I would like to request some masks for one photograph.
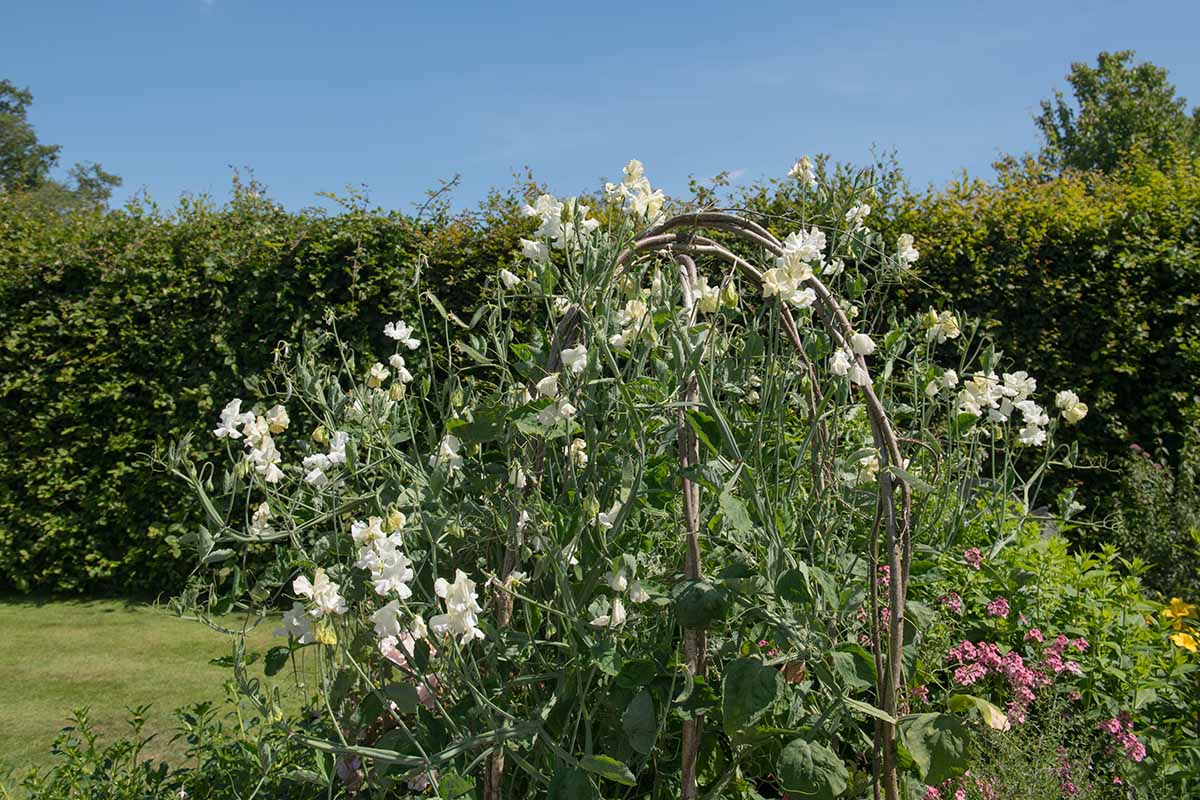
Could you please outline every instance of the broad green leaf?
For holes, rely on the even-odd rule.
[[[785,747],[779,757],[777,771],[781,785],[790,797],[814,800],[834,800],[846,790],[849,776],[846,766],[836,754],[826,746],[797,738]]]
[[[874,706],[868,703],[850,698],[844,698],[843,702],[851,709],[883,721],[894,724],[896,723],[896,719],[885,711]]]
[[[1008,718],[999,708],[986,699],[968,694],[957,694],[950,697],[947,704],[951,710],[961,712],[974,708],[978,710],[983,721],[993,729],[1004,731],[1009,729],[1010,725]]]
[[[650,692],[644,688],[628,704],[622,716],[622,727],[633,749],[643,755],[649,755],[653,750],[657,737],[657,719],[654,701]]]
[[[583,769],[573,768],[560,768],[555,774],[548,789],[547,800],[598,800],[599,794],[588,775]]]
[[[917,765],[920,776],[927,784],[935,785],[962,773],[967,766],[965,757],[968,740],[968,732],[963,722],[953,715],[937,713],[925,713],[907,717],[901,720],[900,726],[905,746]]]
[[[680,625],[686,628],[705,628],[724,618],[727,612],[725,593],[706,580],[688,580],[677,584],[672,591],[674,611]]]
[[[580,768],[620,784],[631,786],[637,785],[634,773],[623,763],[607,755],[593,755],[582,758],[579,763]]]
[[[749,728],[764,715],[773,703],[784,692],[784,683],[781,673],[776,669],[766,666],[758,658],[741,658],[727,666],[722,687],[722,709],[725,731],[732,735]]]
[[[719,495],[719,503],[726,522],[737,532],[744,533],[752,529],[752,522],[745,504],[741,499],[733,495],[727,489]]]
[[[265,655],[264,664],[264,674],[269,677],[275,675],[282,670],[289,660],[291,653],[291,648],[287,646],[277,646],[269,649]]]

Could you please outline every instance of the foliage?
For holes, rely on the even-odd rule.
[[[1200,662],[1193,651],[1175,643],[1170,636],[1200,622],[1193,607],[1181,617],[1178,632],[1161,603],[1146,600],[1137,577],[1126,574],[1111,545],[1100,553],[1069,553],[1064,537],[1012,515],[982,552],[947,551],[934,557],[914,581],[920,601],[938,610],[926,637],[913,679],[921,685],[913,710],[941,702],[964,706],[955,698],[984,697],[998,709],[993,717],[980,713],[975,724],[985,733],[971,754],[973,779],[949,783],[979,792],[979,779],[992,784],[999,797],[1134,797],[1190,796],[1197,791],[1200,755],[1193,728],[1200,713]],[[997,644],[1005,666],[973,673],[961,655],[964,641],[977,649]],[[994,614],[996,597],[1006,599],[1004,616]],[[1019,686],[1029,686],[1036,697],[1022,701]],[[1024,683],[1013,678],[1021,667],[1033,677]],[[1109,730],[1116,719],[1123,723],[1120,738]]]
[[[945,312],[903,318],[884,308],[885,288],[908,279],[916,253],[906,236],[889,241],[865,227],[857,197],[796,174],[809,214],[765,272],[729,273],[704,256],[724,252],[704,238],[681,237],[676,253],[619,256],[661,213],[638,164],[630,162],[624,186],[608,190],[603,225],[578,202],[542,195],[529,209],[541,222],[538,239],[522,242],[527,260],[484,284],[485,303],[469,321],[454,324],[431,297],[427,313],[388,323],[389,348],[351,349],[329,325],[251,384],[252,401],[232,400],[212,421],[228,455],[220,465],[197,458],[195,439],[185,438],[161,459],[200,501],[206,520],[188,539],[200,567],[186,599],[202,612],[244,606],[252,618],[289,602],[275,664],[297,657],[316,663],[332,736],[305,739],[314,749],[337,756],[346,781],[389,793],[506,794],[679,796],[690,733],[698,730],[697,783],[710,797],[859,796],[870,789],[881,736],[901,723],[900,779],[909,785],[961,776],[968,765],[971,708],[946,703],[896,720],[882,691],[881,663],[913,674],[935,613],[928,603],[892,604],[910,566],[882,537],[879,498],[893,479],[913,492],[910,536],[931,554],[912,566],[915,577],[964,535],[1010,518],[1024,524],[1044,474],[1073,462],[1073,451],[1053,438],[1086,412],[1077,399],[1058,398],[1053,418],[1033,397],[1056,397],[1021,370],[1007,371],[977,325]],[[820,323],[817,273],[850,311],[859,333],[833,335]],[[872,439],[872,397],[899,428],[905,460],[892,464]],[[541,324],[515,331],[513,305],[539,307]],[[702,570],[691,571],[684,546],[694,530]],[[673,255],[702,246],[696,274]],[[256,547],[272,551],[269,562],[247,557]]]
[[[1148,62],[1134,64],[1134,51],[1100,52],[1095,67],[1079,62],[1073,64],[1067,79],[1072,88],[1073,104],[1066,99],[1061,91],[1056,91],[1053,100],[1043,100],[1035,121],[1045,140],[1041,156],[1048,164],[1060,170],[1116,172],[1132,151],[1143,151],[1164,170],[1180,158],[1181,153],[1200,154],[1200,108],[1188,115],[1186,99],[1176,96],[1175,86],[1168,81],[1166,70]]]
[[[912,314],[949,305],[983,321],[999,349],[1044,379],[1075,387],[1095,412],[1081,423],[1079,447],[1090,470],[1072,475],[1070,481],[1082,487],[1080,498],[1101,518],[1116,512],[1118,468],[1135,442],[1179,465],[1185,440],[1200,406],[1200,217],[1200,170],[1194,160],[1181,160],[1164,170],[1136,153],[1111,174],[1052,174],[1034,162],[1006,164],[995,182],[964,179],[941,189],[909,194],[892,160],[883,156],[872,168],[871,221],[888,239],[903,230],[912,231],[922,258],[914,267],[917,278],[895,288],[895,298]],[[787,182],[771,182],[750,188],[732,203],[766,215],[775,230],[788,219],[805,218],[804,198]],[[820,179],[833,184],[849,184],[854,176],[844,168],[827,167]],[[1096,547],[1101,541],[1080,528],[1083,543]]]
[[[130,710],[128,735],[104,743],[84,707],[74,712],[71,725],[63,729],[52,746],[53,764],[46,768],[30,768],[17,786],[31,800],[140,800],[147,797],[204,800],[230,799],[247,800],[253,797],[290,798],[327,798],[319,771],[331,767],[286,734],[283,727],[255,715],[232,695],[223,706],[202,703],[176,710],[177,728],[174,739],[183,746],[185,761],[174,764],[147,758],[142,754],[152,738],[144,733],[146,707]]]
[[[379,341],[383,315],[407,313],[424,301],[413,287],[418,275],[437,288],[446,310],[470,320],[481,277],[510,259],[524,225],[511,197],[496,194],[476,213],[451,217],[435,203],[422,219],[378,212],[356,196],[345,197],[342,214],[289,213],[264,198],[261,185],[238,182],[230,204],[219,208],[201,199],[184,201],[170,217],[149,204],[135,204],[120,212],[81,212],[64,221],[0,196],[0,310],[6,324],[0,348],[0,582],[23,590],[157,592],[178,590],[187,571],[172,538],[195,523],[194,513],[175,502],[165,478],[147,474],[139,465],[144,455],[187,432],[198,416],[210,417],[217,399],[242,391],[244,380],[270,363],[279,341],[294,341],[330,310],[338,314],[347,339],[363,346]]]
[[[41,211],[62,211],[103,206],[111,195],[113,189],[122,183],[119,177],[106,171],[98,164],[75,164],[70,171],[71,185],[49,177],[59,161],[60,146],[41,143],[27,118],[28,108],[34,99],[28,89],[21,89],[8,80],[0,80],[0,195],[10,195],[10,199],[29,204]]]
[[[1200,596],[1200,574],[1195,567],[1200,553],[1200,477],[1196,474],[1200,466],[1200,432],[1193,428],[1175,468],[1164,460],[1156,459],[1135,444],[1121,463],[1121,481],[1118,488],[1119,503],[1115,512],[1113,539],[1122,552],[1136,558],[1141,564],[1143,582],[1162,596]]]

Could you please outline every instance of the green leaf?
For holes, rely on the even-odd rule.
[[[265,655],[264,664],[264,674],[269,677],[273,676],[280,672],[288,662],[291,654],[291,648],[287,646],[277,646],[269,649]]]
[[[792,797],[820,800],[834,800],[847,789],[849,776],[846,766],[836,754],[825,745],[812,743],[803,739],[796,739],[787,745],[780,754],[777,771],[782,788]]]
[[[614,782],[629,786],[636,786],[636,779],[632,772],[624,763],[606,755],[593,755],[582,758],[579,763],[580,768]]]
[[[726,521],[735,531],[744,533],[752,529],[752,522],[746,506],[742,500],[732,495],[727,488],[719,497],[719,504]]]
[[[687,580],[676,585],[672,591],[674,612],[681,626],[688,628],[705,628],[724,618],[727,612],[725,593],[706,580]]]
[[[892,724],[896,724],[896,719],[885,711],[874,706],[868,703],[850,698],[844,698],[843,702],[851,709],[858,712]]]
[[[948,699],[947,706],[954,711],[962,712],[973,708],[977,709],[984,722],[991,728],[1003,731],[1009,729],[1010,725],[1008,718],[999,708],[987,700],[983,698],[967,694],[955,694]]]
[[[783,677],[778,670],[767,666],[757,658],[741,658],[729,665],[725,672],[722,690],[722,708],[725,731],[731,735],[746,730],[764,715],[784,689]]]
[[[900,727],[905,746],[917,765],[920,777],[928,784],[935,785],[962,773],[967,767],[965,755],[968,741],[968,732],[963,722],[953,715],[937,713],[924,713],[901,719]]]
[[[548,789],[547,800],[598,800],[599,794],[586,772],[578,768],[561,768],[555,772]]]
[[[653,750],[657,737],[657,729],[658,725],[654,701],[650,691],[643,689],[629,703],[622,716],[622,728],[634,750],[643,755],[649,755]]]
[[[443,800],[451,800],[470,793],[475,787],[475,782],[472,778],[461,776],[456,772],[452,771],[438,778],[438,796]]]

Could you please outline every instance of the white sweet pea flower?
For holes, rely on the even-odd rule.
[[[614,572],[610,573],[607,581],[610,588],[615,592],[624,592],[628,587],[628,574],[625,567],[621,564]]]
[[[869,375],[866,369],[855,359],[851,363],[849,371],[849,377],[852,383],[858,386],[868,386],[871,382]]]
[[[582,344],[575,347],[562,350],[561,355],[561,359],[564,366],[573,374],[580,374],[585,369],[588,358],[588,352],[586,346]]]
[[[513,461],[510,467],[509,474],[509,483],[515,488],[519,490],[525,489],[528,483],[526,474],[521,464],[517,461]]]
[[[558,379],[558,373],[551,373],[537,382],[535,387],[539,397],[550,398],[556,398],[559,392]]]
[[[371,367],[368,374],[367,385],[372,388],[379,388],[385,380],[389,377],[390,373],[388,369],[380,362],[375,362]]]
[[[586,450],[586,441],[577,437],[568,445],[564,448],[563,452],[575,466],[581,468],[587,465],[588,461],[588,456]]]
[[[815,189],[817,185],[815,173],[811,159],[807,156],[803,156],[793,164],[787,175],[793,178],[803,185],[811,189]]]
[[[284,406],[278,404],[269,409],[265,416],[271,434],[279,434],[286,430],[290,423],[290,419]]]
[[[371,545],[375,542],[386,538],[383,529],[383,518],[376,516],[370,516],[366,522],[360,521],[354,521],[351,526],[351,536],[356,545],[360,547],[366,547]]]
[[[850,338],[850,346],[854,354],[859,355],[869,355],[875,352],[876,345],[871,337],[864,333],[855,333]]]
[[[847,211],[844,219],[849,226],[851,231],[856,231],[864,227],[865,220],[871,211],[871,207],[866,204],[856,204]]]
[[[835,258],[825,265],[822,274],[830,278],[836,277],[844,272],[845,268],[845,264],[843,260],[839,258]]]
[[[853,360],[852,355],[842,348],[840,348],[831,355],[829,362],[829,368],[832,373],[839,376],[846,376],[849,372]]]
[[[599,616],[591,620],[590,624],[595,627],[599,628],[616,627],[623,625],[626,620],[626,611],[623,603],[620,598],[615,598],[612,602],[611,609],[609,614]]]
[[[786,300],[797,288],[788,270],[779,268],[769,268],[762,273],[762,295],[765,300],[777,296]]]
[[[1069,424],[1075,424],[1082,420],[1088,414],[1088,407],[1085,403],[1081,402],[1075,392],[1068,390],[1057,392],[1055,400],[1056,406],[1060,411],[1062,417]]]
[[[438,635],[454,635],[460,637],[460,643],[465,645],[474,639],[485,639],[485,633],[478,628],[478,613],[482,610],[477,601],[476,586],[462,570],[456,570],[454,583],[447,582],[444,578],[438,578],[435,584],[435,592],[438,597],[443,598],[447,613],[434,616],[429,622],[429,630]]]
[[[630,584],[629,591],[629,597],[632,602],[638,604],[644,603],[650,600],[650,595],[643,586],[640,581],[635,580]]]
[[[618,502],[614,502],[611,508],[607,511],[602,511],[597,514],[596,521],[599,526],[602,530],[608,530],[612,528],[621,510],[621,506]]]
[[[270,532],[271,528],[269,524],[271,514],[269,502],[263,501],[255,510],[251,518],[250,527],[250,531],[256,535],[263,535]]]
[[[244,413],[240,411],[241,400],[235,398],[226,405],[220,415],[220,422],[217,428],[212,431],[217,438],[241,439],[242,433],[237,429],[253,422],[255,418],[251,412]]]
[[[410,383],[413,379],[411,372],[407,370],[405,359],[398,353],[392,355],[389,359],[390,366],[396,371],[398,379],[404,383]]]
[[[294,593],[311,601],[314,607],[312,614],[316,619],[328,615],[340,615],[345,613],[348,609],[346,602],[339,592],[340,587],[338,583],[329,580],[324,568],[316,568],[312,582],[304,575],[298,576],[293,583],[293,589]]]
[[[335,431],[330,438],[330,443],[328,455],[328,460],[331,465],[344,464],[346,461],[346,449],[349,439],[348,433],[341,431]]]
[[[949,369],[943,374],[942,381],[942,385],[946,388],[952,388],[958,385],[959,379],[957,372],[953,369]]]
[[[304,604],[298,601],[294,601],[290,610],[284,613],[282,617],[282,625],[273,632],[273,636],[294,638],[300,644],[307,644],[315,641],[311,627],[311,623]]]
[[[420,345],[420,340],[413,336],[414,330],[405,321],[388,322],[384,328],[385,335],[399,342],[410,350],[416,350]]]
[[[461,469],[464,460],[460,454],[461,442],[454,434],[446,434],[440,442],[438,451],[430,458],[428,463],[432,467],[442,466],[452,471]]]
[[[517,275],[506,269],[501,269],[498,274],[501,281],[505,288],[511,290],[520,284],[521,280]]]
[[[356,567],[369,570],[374,590],[377,595],[384,596],[395,594],[401,599],[406,599],[412,596],[412,591],[408,584],[414,576],[411,562],[401,549],[403,539],[399,534],[393,533],[386,537],[375,541],[360,551]]]
[[[522,250],[522,255],[535,264],[544,264],[548,262],[550,258],[550,254],[549,247],[543,242],[521,238],[520,243]]]
[[[897,258],[902,268],[909,266],[919,259],[919,251],[913,246],[914,240],[910,234],[905,233],[899,236],[897,242]]]
[[[1003,385],[1000,390],[1004,396],[1011,399],[1014,404],[1024,401],[1036,391],[1037,381],[1024,371],[1017,371],[1016,373],[1003,373]]]
[[[392,600],[373,613],[371,617],[376,635],[381,639],[389,637],[393,638],[393,647],[396,640],[405,632],[400,621],[401,609],[397,600]]]

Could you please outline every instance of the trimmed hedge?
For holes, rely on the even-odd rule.
[[[171,483],[147,470],[139,456],[213,421],[220,407],[270,360],[279,341],[295,341],[333,311],[344,340],[382,352],[382,321],[411,314],[419,301],[415,271],[450,311],[469,319],[480,284],[510,261],[531,224],[520,216],[518,193],[493,194],[478,214],[453,217],[437,207],[425,220],[370,209],[352,200],[340,214],[288,213],[263,198],[257,186],[240,186],[228,206],[186,200],[169,217],[149,207],[41,218],[0,196],[0,551],[0,587],[61,591],[175,591],[182,577],[169,537],[196,521]],[[912,314],[936,304],[994,321],[997,342],[1049,388],[1075,388],[1092,408],[1080,431],[1083,454],[1094,461],[1125,464],[1131,443],[1177,458],[1200,413],[1200,168],[1185,162],[1165,171],[1133,156],[1118,174],[1047,174],[1031,163],[1006,165],[995,182],[962,181],[937,192],[906,193],[895,170],[884,174],[870,222],[891,243],[902,230],[917,237],[919,279],[900,290],[899,301]],[[795,218],[804,216],[793,181],[755,187],[739,199],[745,207]],[[1086,500],[1101,511],[1114,511],[1121,478],[1116,470],[1087,473]]]
[[[170,218],[149,206],[60,217],[37,216],[0,197],[0,485],[0,587],[24,590],[157,592],[178,590],[183,576],[169,537],[193,523],[195,512],[180,501],[177,486],[149,470],[140,456],[212,421],[228,398],[244,393],[243,380],[261,371],[281,341],[296,342],[331,311],[337,315],[340,336],[356,345],[382,347],[383,320],[409,315],[418,301],[415,273],[425,254],[421,285],[435,290],[447,309],[468,315],[479,284],[510,258],[523,227],[515,198],[494,195],[481,214],[451,218],[441,212],[425,223],[396,213],[381,213],[354,202],[336,216],[313,212],[291,214],[262,198],[257,186],[240,186],[225,208],[186,199]]]

